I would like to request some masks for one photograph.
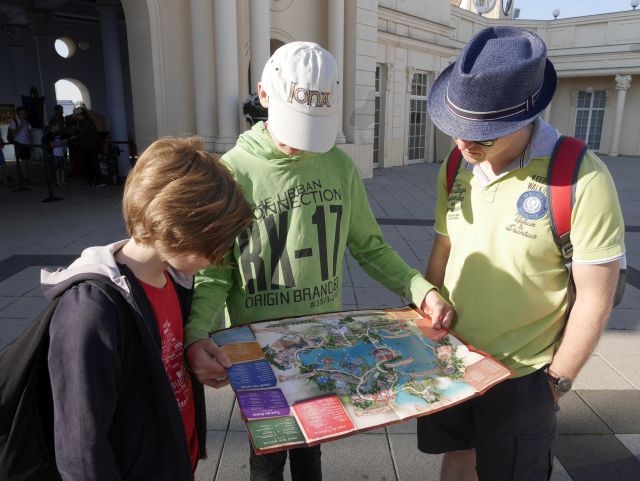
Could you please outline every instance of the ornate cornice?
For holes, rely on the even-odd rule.
[[[29,9],[27,12],[27,16],[29,20],[32,35],[38,37],[47,37],[51,35],[51,31],[49,26],[53,17],[50,11],[39,9]]]
[[[386,73],[385,81],[386,87],[386,91],[390,91],[392,90],[393,80],[394,64],[392,63],[386,63],[385,66],[386,70],[385,75]]]
[[[0,27],[0,29],[4,32],[9,48],[20,49],[24,48],[27,36],[29,32],[28,27],[24,25],[14,24],[5,24]]]
[[[411,94],[412,83],[413,77],[414,73],[415,75],[416,69],[414,66],[407,66],[406,70],[407,76],[407,92]]]
[[[632,76],[630,75],[616,75],[615,77],[616,85],[616,89],[619,90],[628,90],[630,87]]]

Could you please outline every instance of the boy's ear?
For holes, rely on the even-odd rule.
[[[261,105],[265,108],[268,108],[268,95],[267,93],[262,86],[262,82],[258,82],[258,94]]]

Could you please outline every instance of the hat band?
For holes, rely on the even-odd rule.
[[[457,106],[449,99],[448,90],[445,98],[445,102],[449,110],[456,115],[468,120],[495,120],[507,117],[523,112],[532,110],[537,99],[542,89],[542,85],[533,95],[529,97],[523,102],[515,106],[499,110],[486,112],[468,111]]]

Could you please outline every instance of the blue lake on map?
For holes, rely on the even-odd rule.
[[[359,342],[351,346],[342,346],[338,348],[319,348],[299,354],[299,359],[305,366],[338,371],[360,377],[362,373],[370,369],[378,362],[372,352],[374,347],[371,343]],[[383,337],[377,344],[378,348],[388,347],[396,354],[402,354],[402,359],[413,358],[414,362],[405,366],[398,366],[393,369],[399,377],[397,385],[403,385],[411,379],[409,373],[429,371],[436,367],[433,352],[429,347],[435,347],[434,343],[425,337],[423,341],[414,334],[404,337],[385,337],[397,334],[381,330],[377,332]],[[396,401],[402,403],[427,404],[420,398],[402,391]]]
[[[395,372],[422,372],[436,368],[433,351],[428,347],[435,348],[435,344],[425,337],[423,342],[413,334],[409,336],[397,338],[384,337],[392,334],[385,331],[380,331],[380,335],[384,338],[379,343],[380,346],[388,347],[396,353],[402,353],[404,359],[411,357],[415,361],[407,366],[399,366],[395,368]]]

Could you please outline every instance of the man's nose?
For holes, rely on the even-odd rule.
[[[475,143],[476,142],[472,141],[461,139],[457,139],[458,147],[462,150],[470,147],[474,145]]]

